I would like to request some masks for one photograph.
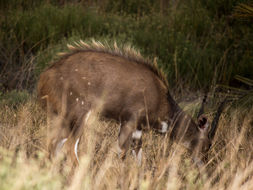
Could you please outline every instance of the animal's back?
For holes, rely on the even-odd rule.
[[[118,120],[121,117],[131,117],[133,112],[144,115],[149,114],[151,118],[166,117],[167,113],[167,102],[166,98],[167,90],[166,86],[158,76],[148,67],[144,64],[129,60],[127,58],[103,52],[85,51],[81,51],[69,55],[56,62],[44,72],[41,76],[38,87],[39,95],[41,97],[48,95],[56,111],[60,110],[62,105],[62,95],[65,94],[68,107],[72,108],[72,110],[79,110],[75,112],[80,115],[80,112],[90,110],[102,105],[101,110],[104,115]]]

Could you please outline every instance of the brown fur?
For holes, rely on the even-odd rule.
[[[139,52],[129,45],[125,45],[121,48],[120,49],[115,41],[113,45],[109,45],[107,42],[103,43],[102,43],[93,39],[91,42],[83,42],[81,39],[79,42],[75,42],[74,45],[69,44],[67,45],[69,50],[69,52],[62,52],[58,54],[60,58],[68,57],[77,52],[83,52],[88,51],[105,53],[126,58],[127,60],[135,62],[139,64],[143,64],[151,70],[162,80],[164,84],[168,87],[168,83],[166,79],[166,77],[162,70],[158,68],[156,61],[154,61],[154,65],[150,60],[144,58]]]
[[[55,148],[58,141],[63,138],[70,137],[69,143],[72,148],[76,139],[80,137],[82,131],[80,127],[88,111],[99,109],[100,115],[108,118],[117,120],[122,123],[119,139],[119,146],[125,152],[128,150],[132,133],[137,129],[149,126],[160,129],[160,121],[166,121],[173,127],[172,134],[173,138],[178,141],[187,142],[191,145],[187,148],[193,149],[199,141],[199,137],[201,133],[198,127],[189,116],[182,112],[182,111],[170,95],[168,89],[168,84],[163,74],[156,67],[145,61],[140,54],[129,48],[120,50],[116,44],[111,48],[100,43],[93,41],[90,45],[81,41],[75,46],[69,46],[71,52],[66,54],[58,61],[54,63],[45,71],[41,75],[38,84],[38,96],[43,106],[47,106],[50,117],[61,116],[60,130],[57,130],[57,136],[53,136],[49,141],[49,151],[52,152]],[[181,137],[185,133],[183,141]]]

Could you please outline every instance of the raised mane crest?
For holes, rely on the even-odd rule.
[[[90,42],[85,42],[81,40],[79,42],[75,42],[72,44],[67,44],[67,46],[69,50],[68,52],[62,52],[57,55],[62,56],[67,56],[71,55],[76,52],[85,51],[90,51],[108,53],[112,55],[123,57],[131,61],[133,61],[137,63],[146,65],[149,69],[153,71],[163,82],[166,86],[167,88],[168,86],[168,82],[165,75],[161,69],[159,69],[155,58],[154,62],[150,61],[150,60],[143,57],[138,50],[137,50],[130,45],[125,45],[121,47],[119,47],[115,41],[113,44],[114,45],[110,45],[106,42],[103,43],[99,41],[95,41],[93,38]]]

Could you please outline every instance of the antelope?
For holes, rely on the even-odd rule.
[[[212,125],[212,137],[208,136],[209,129],[209,125],[206,117],[200,116],[197,123],[179,107],[170,94],[168,83],[164,74],[158,69],[157,65],[142,57],[140,53],[130,46],[124,46],[120,49],[116,43],[112,46],[93,40],[89,42],[80,41],[68,46],[69,51],[62,54],[59,60],[51,64],[40,76],[37,87],[38,97],[43,108],[46,109],[51,119],[61,115],[61,127],[54,136],[48,141],[48,151],[51,156],[55,155],[60,148],[66,143],[68,147],[68,151],[73,163],[78,164],[78,159],[77,150],[79,141],[82,134],[82,127],[87,121],[91,113],[100,107],[99,112],[100,116],[118,121],[121,125],[117,143],[119,155],[124,159],[132,141],[136,142],[132,152],[140,162],[142,155],[142,130],[151,128],[161,133],[166,133],[170,128],[172,138],[186,147],[191,152],[193,159],[196,163],[201,163],[205,154],[210,147],[217,125]],[[199,147],[196,153],[196,147]]]

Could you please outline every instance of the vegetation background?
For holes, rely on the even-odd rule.
[[[253,123],[252,118],[253,88],[253,3],[249,0],[69,0],[0,0],[0,7],[0,185],[0,189],[88,189],[94,188],[113,189],[154,189],[249,189],[253,187],[253,164],[252,159],[253,143]],[[147,134],[145,138],[150,139],[144,144],[146,148],[145,157],[146,162],[139,168],[131,163],[131,158],[125,162],[132,167],[124,167],[120,161],[116,162],[108,152],[107,148],[98,146],[99,142],[109,146],[116,138],[116,132],[112,134],[107,134],[107,138],[103,138],[103,132],[104,126],[110,127],[116,124],[93,120],[90,125],[101,126],[101,130],[94,135],[94,131],[87,132],[87,139],[91,139],[89,147],[84,144],[82,150],[87,153],[83,158],[81,167],[75,174],[72,181],[68,181],[69,167],[63,168],[61,163],[53,164],[46,160],[45,136],[46,114],[37,106],[35,89],[38,76],[55,57],[56,53],[66,50],[66,44],[80,39],[87,40],[92,38],[99,40],[116,41],[121,44],[130,43],[145,56],[157,62],[167,76],[172,93],[177,100],[183,100],[180,105],[193,116],[197,111],[201,98],[196,98],[196,93],[209,91],[208,116],[212,118],[219,101],[227,95],[231,101],[226,108],[221,120],[218,133],[213,146],[209,154],[209,160],[202,178],[184,154],[174,157],[174,152],[179,148],[169,147],[170,151],[165,153],[168,148],[164,144],[169,140],[165,137],[161,137],[151,132]],[[218,90],[219,97],[214,96]]]

